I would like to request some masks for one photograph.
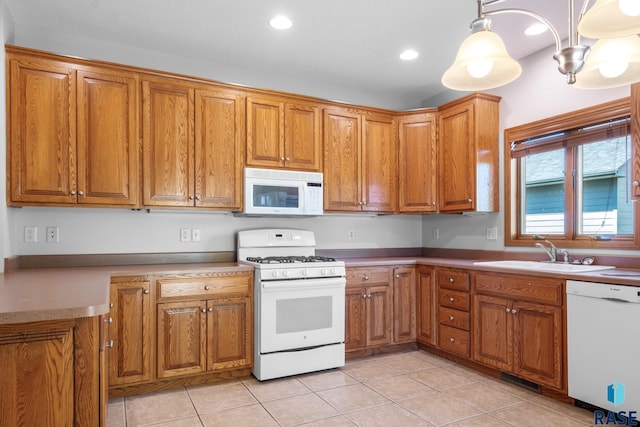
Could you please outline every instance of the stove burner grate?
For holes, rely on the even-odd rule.
[[[259,263],[260,264],[269,264],[292,263],[302,263],[325,262],[336,262],[335,258],[330,257],[318,256],[269,256],[267,257],[247,257],[246,261]]]

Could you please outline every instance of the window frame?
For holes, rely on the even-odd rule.
[[[505,204],[505,246],[532,246],[535,242],[532,235],[523,234],[521,228],[521,191],[522,177],[517,163],[520,159],[511,156],[511,146],[513,142],[570,130],[626,116],[631,115],[631,131],[632,137],[631,168],[630,172],[633,181],[636,172],[635,170],[640,142],[635,137],[637,121],[631,107],[631,97],[621,99],[507,129],[504,130]],[[565,235],[550,235],[544,236],[556,245],[568,248],[591,248],[634,249],[640,248],[640,208],[631,188],[630,197],[635,202],[633,218],[634,224],[632,236],[614,237],[609,240],[599,240],[583,235],[576,235],[575,210],[576,199],[573,188],[565,188]],[[570,162],[570,156],[565,156],[565,170],[572,170],[573,166]]]

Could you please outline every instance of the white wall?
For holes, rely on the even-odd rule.
[[[557,69],[553,58],[554,48],[548,48],[528,57],[521,61],[523,72],[519,79],[508,85],[488,92],[502,97],[500,105],[500,213],[469,217],[439,215],[423,217],[423,243],[425,247],[436,247],[499,250],[504,250],[504,196],[503,161],[504,157],[503,136],[504,130],[508,128],[629,96],[630,92],[629,87],[600,90],[583,90],[574,88],[567,84],[565,78]],[[454,93],[448,92],[424,101],[423,104],[428,105],[433,102],[447,101],[456,97]],[[498,241],[490,241],[486,239],[486,231],[488,227],[498,227]],[[439,239],[434,239],[433,228],[439,228]],[[632,255],[632,252],[626,251],[621,253]],[[505,248],[516,251],[521,249]]]
[[[3,259],[11,254],[10,247],[10,226],[8,220],[8,209],[5,202],[6,198],[6,185],[0,185],[0,273],[4,272],[4,264]],[[0,0],[0,33],[2,36],[2,41],[6,43],[13,39],[13,20],[9,12],[6,7],[4,0]],[[0,177],[6,177],[6,120],[0,120]],[[0,76],[5,76],[5,53],[3,48],[0,53]],[[6,81],[3,77],[0,82],[0,99],[6,99]],[[0,119],[6,116],[6,102],[0,102]]]

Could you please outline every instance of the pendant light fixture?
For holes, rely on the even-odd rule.
[[[523,14],[534,18],[547,26],[555,39],[556,52],[553,57],[558,62],[558,70],[567,76],[567,82],[581,88],[605,88],[626,85],[640,80],[640,0],[597,0],[592,8],[587,12],[589,0],[584,0],[578,22],[580,33],[576,31],[575,10],[575,0],[568,0],[569,10],[569,46],[563,48],[559,33],[546,18],[528,10],[508,8],[485,11],[484,7],[502,0],[477,0],[478,16],[470,25],[471,33],[461,45],[453,65],[444,74],[441,81],[445,87],[456,90],[473,91],[490,89],[510,83],[521,75],[521,68],[517,61],[510,57],[501,38],[491,31],[491,21],[489,16],[512,13]],[[590,55],[592,48],[588,45],[580,43],[580,35],[598,40],[593,47],[594,52]],[[580,72],[580,78],[575,77]]]

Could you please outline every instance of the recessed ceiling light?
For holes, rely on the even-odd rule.
[[[529,36],[533,36],[541,34],[547,31],[548,27],[546,24],[542,23],[536,23],[531,25],[524,30],[524,33]]]
[[[419,55],[420,54],[416,51],[412,49],[408,49],[404,51],[399,55],[400,59],[405,60],[412,60],[416,59]]]
[[[272,27],[276,29],[283,30],[291,28],[292,24],[291,20],[285,16],[281,15],[279,15],[270,20],[269,22]]]

